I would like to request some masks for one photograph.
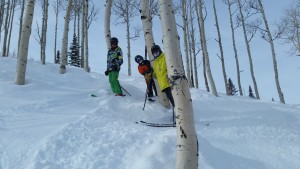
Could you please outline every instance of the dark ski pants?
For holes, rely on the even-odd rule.
[[[163,90],[161,91],[165,93],[168,99],[171,103],[174,109],[175,106],[173,97],[171,92],[171,88],[169,87],[167,88],[166,88]]]
[[[153,97],[154,96],[153,91],[154,90],[156,96],[157,96],[157,92],[154,80],[151,78],[147,84],[148,97]]]

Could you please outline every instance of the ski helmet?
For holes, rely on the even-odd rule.
[[[162,53],[160,46],[156,45],[155,45],[151,47],[151,52],[155,59],[156,58]],[[156,54],[155,53],[155,52],[159,52],[158,55]]]
[[[118,39],[116,37],[112,37],[110,40],[111,43],[115,43],[118,44]]]
[[[143,60],[143,57],[141,55],[137,55],[135,56],[135,60],[138,64],[140,60]]]

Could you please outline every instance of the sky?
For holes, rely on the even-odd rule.
[[[120,83],[132,96],[119,97],[114,96],[110,88],[107,77],[101,73],[88,73],[79,68],[69,67],[68,72],[62,76],[57,70],[59,66],[52,63],[43,65],[38,61],[29,60],[26,78],[26,84],[21,86],[14,83],[15,75],[16,57],[0,57],[0,169],[7,169],[142,169],[152,169],[157,168],[174,169],[176,162],[176,129],[172,127],[165,128],[149,127],[138,122],[142,120],[157,123],[172,123],[172,111],[164,108],[156,102],[146,103],[144,112],[143,109],[146,84],[139,75],[128,76],[120,75]],[[199,145],[198,169],[295,169],[300,168],[300,105],[286,105],[276,102],[255,100],[245,96],[227,96],[221,93],[218,98],[203,90],[191,89],[191,94],[195,124]],[[98,97],[91,97],[92,93]]]
[[[261,100],[279,100],[275,83],[275,77],[273,67],[270,45],[258,36],[251,41],[251,49],[255,75]],[[298,94],[300,93],[299,85],[300,79],[299,73],[300,69],[300,57],[289,54],[289,45],[285,45],[280,41],[275,41],[275,49],[278,65],[279,77],[281,88],[287,104],[299,104]],[[104,21],[105,1],[100,1],[97,5],[100,10],[97,21],[92,24],[89,31],[89,59],[92,72],[104,73],[106,67],[106,56],[107,50],[104,35]],[[205,22],[209,56],[211,64],[211,68],[216,87],[219,93],[225,93],[225,89],[220,59],[216,55],[220,53],[218,44],[215,40],[217,37],[214,18],[211,1],[205,1],[208,13],[207,19]],[[220,1],[216,2],[223,45],[227,76],[229,78],[231,78],[235,86],[238,87],[235,61],[233,52],[231,34],[227,6]],[[248,95],[249,84],[253,87],[247,53],[241,29],[236,29],[236,37],[241,74],[241,82],[244,94]],[[275,31],[275,22],[279,22],[286,8],[290,6],[293,0],[277,0],[277,2],[264,0],[263,3],[268,21],[272,31]],[[117,23],[117,19],[113,16],[111,23],[111,28],[112,36],[118,37],[120,42],[119,45],[123,50],[124,56],[124,63],[122,67],[121,74],[126,75],[128,69],[126,36],[125,26]],[[30,45],[28,58],[38,60],[39,47],[35,39],[36,35],[36,21],[41,22],[41,9],[36,5],[32,34],[30,41]],[[48,26],[46,59],[48,63],[53,63],[54,49],[54,19],[54,15],[50,15]],[[140,39],[131,42],[131,53],[132,73],[138,75],[137,66],[133,59],[136,54],[144,56],[144,43],[142,32]],[[162,37],[160,20],[157,16],[154,20],[153,30],[155,42],[163,47],[161,41]],[[200,89],[205,89],[202,66],[202,56],[198,54],[197,58],[199,67],[198,70]],[[58,49],[60,49],[63,25],[63,19],[64,13],[62,12],[59,19],[58,45]],[[133,21],[132,25],[142,27],[139,15]],[[17,43],[17,32],[13,35],[12,45]],[[73,31],[70,31],[69,38],[69,42],[71,43]],[[176,15],[176,20],[180,23],[182,18]],[[49,7],[49,13],[53,13],[53,9],[51,5]],[[17,44],[10,48],[15,52]],[[182,35],[182,31],[177,27],[179,34]],[[182,55],[183,53],[183,42],[181,42]],[[71,21],[70,30],[73,30]],[[14,29],[18,29],[17,25]]]

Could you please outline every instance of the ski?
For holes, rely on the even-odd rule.
[[[142,121],[140,121],[135,123],[139,124],[138,123],[148,126],[153,127],[176,127],[176,124],[168,123],[154,123]]]
[[[94,94],[89,95],[92,97],[99,97],[101,96]],[[122,94],[124,95],[121,95],[121,97],[125,97],[127,95]]]

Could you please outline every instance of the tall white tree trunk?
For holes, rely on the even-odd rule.
[[[253,83],[256,95],[256,98],[259,99],[260,99],[259,93],[258,91],[258,87],[256,82],[256,78],[255,78],[253,65],[251,53],[250,47],[247,34],[246,30],[246,26],[244,14],[243,15],[241,0],[237,0],[240,13],[242,24],[244,37],[247,49],[247,52],[250,66],[250,70]]]
[[[204,55],[205,61],[206,73],[207,73],[211,88],[212,92],[213,95],[218,96],[218,94],[216,88],[211,71],[210,66],[209,58],[208,53],[206,42],[204,21],[203,17],[202,6],[202,0],[199,0],[198,4],[197,5],[199,10],[199,14],[200,32],[202,48]]]
[[[10,45],[12,32],[14,19],[14,16],[16,5],[17,7],[16,0],[13,0],[11,8],[11,14],[12,12],[11,16],[9,30],[10,28],[9,33],[9,34],[7,46],[7,54],[6,54],[8,57],[10,50]]]
[[[60,8],[61,0],[56,0],[54,10],[55,8],[55,35],[54,40],[55,38],[54,43],[54,63],[57,64],[59,63],[59,59],[58,61],[56,57],[57,53],[57,37],[58,21],[58,15],[60,11]]]
[[[127,18],[126,20],[129,22],[126,22],[126,33],[127,31],[126,36],[127,41],[128,57],[128,76],[131,76],[131,58],[130,60],[131,56],[131,50],[130,35],[130,24],[128,14],[127,16],[126,14]],[[126,5],[128,6],[127,2]]]
[[[89,1],[87,0],[86,0],[85,5],[86,6],[85,9],[85,18],[82,19],[85,20],[84,25],[85,23],[84,27],[85,43],[84,47],[85,47],[84,51],[85,51],[84,65],[84,69],[88,72],[90,71],[89,68],[89,58],[88,60],[89,56],[88,51],[89,51],[88,44],[88,28],[87,24],[88,20],[88,13],[89,3],[88,5]]]
[[[275,76],[275,79],[277,90],[280,100],[281,103],[285,104],[285,100],[280,86],[279,79],[277,64],[277,62],[275,50],[272,36],[268,25],[266,17],[263,6],[261,0],[258,0],[258,1],[264,22],[268,36],[269,43],[271,47],[272,55],[273,64]]]
[[[152,29],[152,20],[150,12],[149,1],[150,0],[141,0],[140,6],[140,10],[143,27],[144,37],[147,49],[148,57],[149,55],[149,60],[152,61],[154,58],[151,52],[151,47],[155,44],[154,41]],[[165,94],[161,92],[161,91],[158,84],[157,79],[154,78],[155,84],[157,91],[158,96],[160,104],[165,107],[167,108],[170,107],[170,104]],[[151,62],[151,64],[153,67],[153,62]]]
[[[218,18],[217,13],[215,2],[215,0],[213,0],[213,7],[215,18],[215,23],[216,23],[215,25],[217,29],[218,36],[218,40],[217,40],[219,45],[221,58],[220,57],[222,65],[223,78],[226,91],[226,94],[229,95],[228,85],[227,80],[227,75],[226,73],[225,62],[223,48],[221,35],[220,30]]]
[[[111,47],[110,41],[111,35],[110,27],[111,13],[112,4],[112,0],[106,0],[105,15],[104,31],[106,40],[107,47],[108,51]]]
[[[187,31],[188,31],[187,24],[188,24],[187,21],[187,7],[186,2],[187,4],[186,0],[181,0],[182,15],[183,23],[183,34],[184,42],[184,46],[186,65],[186,70],[187,78],[190,84],[191,87],[191,81],[190,70],[189,59],[188,48]]]
[[[9,23],[9,18],[10,0],[8,0],[7,4],[6,13],[6,17],[4,25],[4,38],[3,42],[2,55],[4,56],[8,56],[6,55],[7,47],[7,41],[8,33],[9,29],[8,31]]]
[[[31,33],[32,21],[34,13],[34,8],[35,0],[27,0],[25,17],[24,20],[22,27],[21,42],[20,40],[19,56],[17,62],[16,82],[16,84],[20,85],[24,85],[25,83],[26,68],[27,64],[28,49],[29,45],[29,41]]]
[[[241,85],[240,71],[239,64],[238,54],[237,51],[235,38],[235,34],[233,22],[233,16],[232,12],[231,7],[235,2],[235,0],[226,0],[225,2],[228,6],[228,10],[230,18],[230,22],[232,35],[232,41],[234,53],[236,64],[237,74],[237,78],[239,90],[240,95],[241,95],[242,97],[243,93]]]
[[[166,0],[159,0],[159,5],[163,35],[164,48],[166,57],[166,61],[168,70],[168,75],[172,85],[173,83],[172,91],[172,95],[174,96],[176,119],[177,142],[176,169],[198,169],[198,152],[197,137],[195,129],[193,110],[189,88],[189,84],[185,75],[184,68],[181,57],[179,36],[176,27],[176,23],[174,14],[172,13],[173,9],[172,1]]]
[[[82,3],[82,22],[81,26],[82,24],[81,35],[81,50],[80,48],[81,52],[80,51],[81,55],[81,60],[83,64],[82,64],[84,68],[84,62],[85,52],[84,54],[85,46],[85,28],[84,30],[86,23],[85,24],[86,20],[86,11],[85,13],[86,9],[86,1],[84,0]]]
[[[42,64],[45,64],[46,62],[46,48],[47,30],[48,14],[48,7],[49,5],[48,0],[44,0],[44,8],[43,19],[42,34],[42,39],[41,43],[42,41],[41,47],[42,45],[42,57],[41,55],[42,60]]]
[[[22,30],[23,20],[24,11],[25,7],[25,2],[26,4],[25,0],[22,0],[21,10],[21,14],[19,20],[20,20],[19,24],[20,23],[19,29],[19,33],[18,46],[18,50],[20,47],[20,43]],[[19,56],[19,49],[18,52],[17,56]],[[1,26],[0,29],[1,31]],[[1,25],[1,21],[0,23]]]
[[[70,18],[70,12],[73,1],[74,0],[68,0],[68,5],[65,17],[64,29],[62,41],[61,58],[61,60],[60,73],[63,74],[66,72],[67,58],[68,41],[69,24]]]

